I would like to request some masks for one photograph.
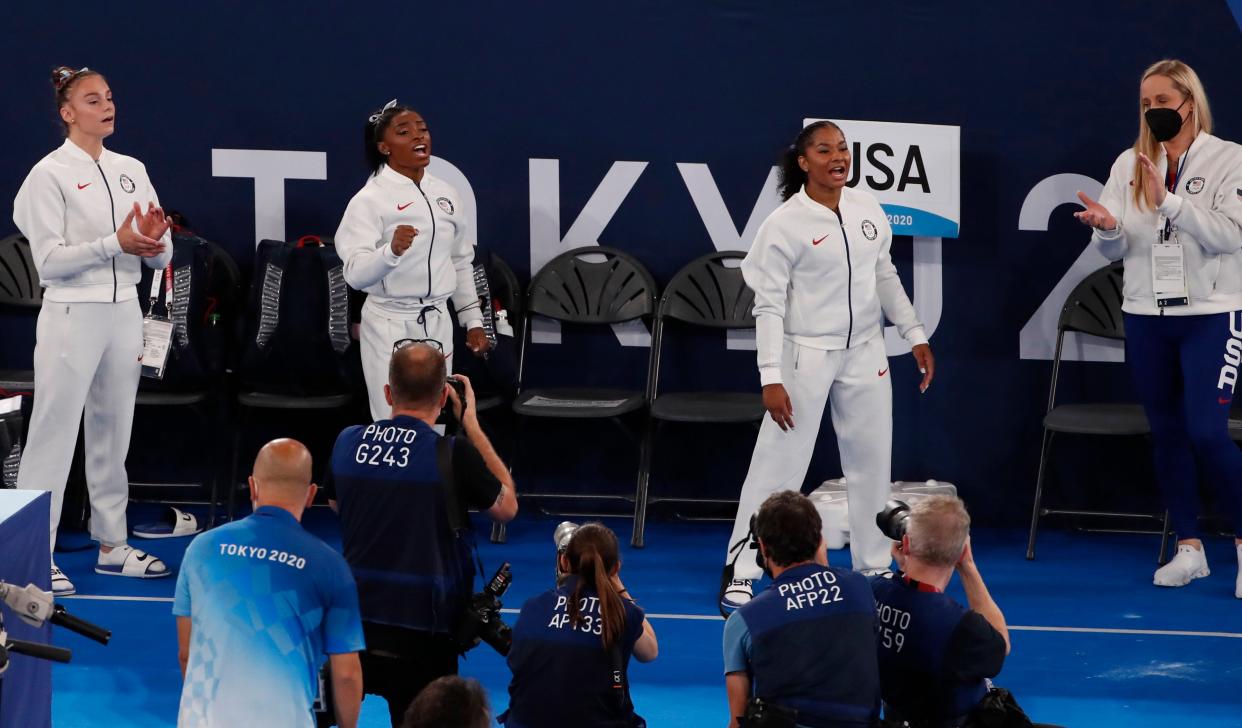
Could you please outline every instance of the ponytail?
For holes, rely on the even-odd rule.
[[[778,188],[782,200],[787,201],[803,188],[807,180],[807,173],[801,169],[798,161],[805,153],[815,132],[823,128],[831,128],[841,131],[835,123],[825,120],[821,120],[805,126],[799,133],[792,144],[785,149],[779,160],[779,179]]]
[[[572,573],[577,577],[574,589],[569,601],[567,611],[572,627],[579,627],[584,618],[580,611],[584,590],[591,587],[598,595],[600,611],[601,639],[605,649],[610,649],[620,641],[626,626],[626,615],[621,596],[613,584],[612,574],[620,560],[616,536],[611,530],[601,524],[591,523],[579,528],[572,538],[566,552]]]

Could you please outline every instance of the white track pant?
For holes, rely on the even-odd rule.
[[[103,545],[114,546],[126,543],[129,482],[124,463],[129,448],[142,349],[142,316],[137,299],[115,303],[61,303],[45,300],[38,317],[34,357],[35,393],[27,446],[23,454],[18,475],[18,488],[51,491],[51,543],[54,548],[71,461],[84,408],[85,469],[91,508],[91,535]]]
[[[371,413],[373,420],[389,419],[391,415],[391,407],[384,397],[384,387],[388,382],[388,370],[394,343],[403,339],[434,339],[442,344],[447,361],[448,372],[452,371],[453,338],[454,326],[445,301],[435,305],[429,304],[423,315],[414,314],[410,317],[400,317],[371,304],[369,300],[362,308],[360,331],[361,359]]]
[[[842,467],[848,488],[851,556],[855,570],[890,567],[890,542],[876,526],[875,516],[883,507],[891,490],[892,392],[883,336],[875,336],[867,342],[847,350],[827,351],[805,347],[786,340],[783,347],[782,381],[792,403],[795,428],[785,433],[768,415],[763,420],[742,491],[730,546],[748,535],[750,518],[769,495],[780,490],[800,491],[810,463],[826,403],[831,401],[832,423],[837,436]],[[759,579],[762,573],[755,562],[754,551],[746,547],[736,564],[735,579]]]

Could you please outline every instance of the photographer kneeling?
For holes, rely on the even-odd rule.
[[[400,726],[409,704],[423,687],[443,675],[456,674],[461,645],[455,636],[471,604],[475,571],[471,551],[475,543],[466,508],[478,508],[494,521],[509,522],[518,511],[512,478],[483,432],[476,417],[474,394],[467,378],[455,377],[463,391],[459,395],[447,378],[445,358],[437,347],[424,342],[400,342],[391,357],[385,395],[392,408],[391,418],[345,429],[337,438],[324,485],[341,517],[344,555],[357,583],[366,648],[361,657],[364,692],[386,698],[393,726]],[[450,399],[465,437],[442,438],[433,425]]]
[[[752,520],[752,534],[757,540],[758,564],[772,579],[770,586],[729,616],[724,628],[723,645],[727,693],[731,718],[730,727],[749,726],[836,728],[871,727],[879,717],[880,689],[875,645],[876,615],[872,594],[864,576],[848,569],[828,567],[821,517],[810,500],[798,492],[786,490],[767,497]]]
[[[970,518],[962,501],[955,496],[932,496],[909,507],[894,501],[876,518],[883,531],[894,541],[892,552],[900,570],[890,578],[875,578],[872,583],[880,626],[878,651],[885,718],[920,728],[936,728],[966,725],[971,713],[989,694],[989,679],[999,674],[1009,649],[1009,636],[1003,614],[991,597],[974,562],[969,539]],[[943,592],[957,570],[970,608],[963,606]]]
[[[627,670],[630,656],[644,663],[653,661],[659,653],[655,632],[618,577],[621,563],[616,535],[600,523],[589,523],[577,529],[558,558],[558,586],[525,602],[513,630],[513,642],[507,661],[512,671],[509,708],[498,720],[509,728],[559,728],[563,726],[589,726],[593,728],[641,728],[647,723],[635,713],[629,692]]]

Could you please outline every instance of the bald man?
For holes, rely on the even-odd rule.
[[[413,342],[392,353],[384,394],[392,415],[369,425],[349,427],[338,436],[325,478],[325,490],[341,516],[344,554],[357,580],[367,650],[362,656],[365,692],[386,698],[393,727],[401,726],[405,712],[421,688],[438,678],[457,672],[459,648],[452,636],[472,595],[475,572],[471,551],[473,539],[467,508],[474,508],[503,523],[517,515],[517,501],[511,476],[479,425],[472,387],[466,376],[455,376],[464,388],[464,404],[447,381],[447,364],[441,351],[425,343]],[[433,429],[437,418],[451,399],[464,435],[445,440]]]
[[[178,721],[181,728],[252,726],[315,726],[312,705],[319,691],[318,673],[325,654],[329,657],[339,727],[356,728],[362,693],[361,667],[358,654],[364,647],[356,587],[347,563],[340,554],[301,527],[301,515],[314,499],[318,487],[311,481],[312,457],[303,444],[287,438],[267,443],[258,453],[249,483],[253,515],[198,535],[187,549],[178,580],[173,610],[177,618],[180,663],[184,679]]]

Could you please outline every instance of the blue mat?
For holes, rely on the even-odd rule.
[[[974,534],[975,555],[988,586],[1011,624],[1013,650],[997,683],[1011,689],[1034,719],[1070,726],[1242,726],[1242,667],[1236,657],[1242,638],[1242,603],[1232,596],[1237,563],[1231,541],[1214,541],[1207,544],[1213,575],[1182,589],[1157,589],[1150,584],[1157,546],[1156,537],[1048,532],[1041,535],[1038,560],[1025,562],[1025,533],[987,530]],[[180,691],[174,621],[170,613],[174,579],[143,581],[95,575],[91,569],[94,551],[58,555],[57,563],[73,578],[83,598],[65,602],[73,613],[114,629],[113,643],[105,648],[57,629],[55,643],[74,649],[74,663],[54,668],[53,718],[57,728],[107,725],[111,728],[174,726]],[[651,523],[645,549],[623,548],[623,580],[651,616],[662,649],[657,662],[631,666],[634,703],[652,727],[724,725],[728,720],[721,668],[720,641],[722,626],[714,607],[727,524]],[[559,519],[524,516],[511,525],[506,545],[480,544],[485,566],[491,572],[505,559],[513,564],[515,582],[503,601],[511,609],[552,583],[554,565],[553,530]],[[508,671],[502,659],[484,645],[462,660],[461,674],[478,678],[486,686],[496,713],[507,705]],[[339,529],[332,512],[317,508],[304,521],[314,533],[339,546]],[[136,543],[177,567],[189,538]],[[361,726],[388,726],[386,707],[380,698],[365,699]],[[627,542],[629,521],[609,522]],[[833,551],[829,560],[846,565],[849,553]],[[955,582],[950,591],[965,600]]]

